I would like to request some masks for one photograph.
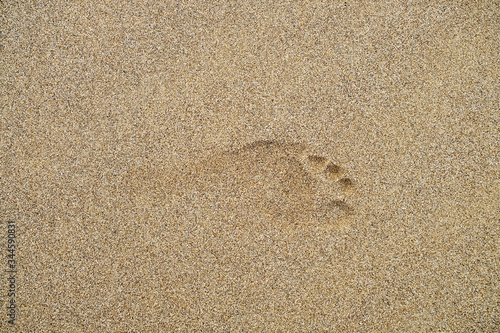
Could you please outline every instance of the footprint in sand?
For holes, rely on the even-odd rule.
[[[282,230],[291,232],[306,229],[327,230],[343,228],[349,225],[354,216],[354,210],[346,201],[355,187],[354,181],[345,176],[345,170],[327,157],[313,152],[304,145],[274,141],[257,141],[240,149],[211,155],[203,160],[185,166],[182,170],[170,176],[169,182],[169,192],[190,211],[200,217],[204,224],[214,220],[230,219],[244,225],[248,228],[259,228],[272,225]]]

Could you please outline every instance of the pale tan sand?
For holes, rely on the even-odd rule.
[[[1,260],[0,332],[168,332],[172,331],[295,332],[492,332],[499,331],[499,222],[500,218],[499,163],[499,6],[497,1],[347,2],[314,1],[268,2],[191,1],[179,5],[122,1],[62,3],[44,0],[31,5],[3,1],[0,25],[0,176],[1,258],[7,255],[7,221],[16,221],[16,328],[7,323],[7,259]]]

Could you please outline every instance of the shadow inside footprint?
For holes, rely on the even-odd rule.
[[[349,215],[355,214],[354,213],[354,209],[348,204],[343,200],[335,200],[328,204],[328,206],[331,208],[337,208],[341,211]]]

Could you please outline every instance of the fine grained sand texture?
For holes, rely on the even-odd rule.
[[[497,1],[196,1],[177,2],[143,1],[2,1],[0,21],[0,254],[0,332],[219,332],[497,332],[499,328],[500,151],[499,128],[499,5]],[[7,246],[15,224],[15,279],[10,278]],[[10,325],[8,304],[15,303],[15,323]]]

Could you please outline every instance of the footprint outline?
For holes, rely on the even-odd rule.
[[[275,140],[258,140],[236,149],[213,154],[194,164],[190,174],[205,191],[207,183],[215,183],[215,190],[225,190],[233,186],[242,186],[242,192],[247,192],[249,197],[245,198],[243,193],[237,200],[247,201],[250,209],[254,208],[265,216],[265,220],[279,221],[278,225],[285,231],[292,232],[310,227],[321,230],[344,229],[349,227],[355,214],[355,210],[347,201],[356,187],[355,181],[351,178],[345,176],[347,171],[336,163],[330,157],[317,153],[306,145],[299,143],[292,143]],[[266,209],[265,194],[270,194],[257,188],[264,183],[258,176],[265,179],[271,175],[281,181],[271,185],[269,191],[275,190],[274,198],[272,192]],[[313,197],[311,201],[306,199],[307,194],[303,197],[289,194],[299,190],[292,183],[296,182],[305,187],[304,191]],[[308,223],[314,220],[329,220],[328,224],[312,226],[315,223]],[[274,173],[268,170],[259,175],[258,167],[276,168]],[[244,177],[253,177],[260,180],[253,183]],[[223,178],[238,177],[238,172],[241,179],[232,180]],[[278,209],[280,204],[291,208]],[[221,179],[216,179],[217,174]],[[227,198],[228,202],[233,198]],[[276,201],[273,205],[272,200]]]

